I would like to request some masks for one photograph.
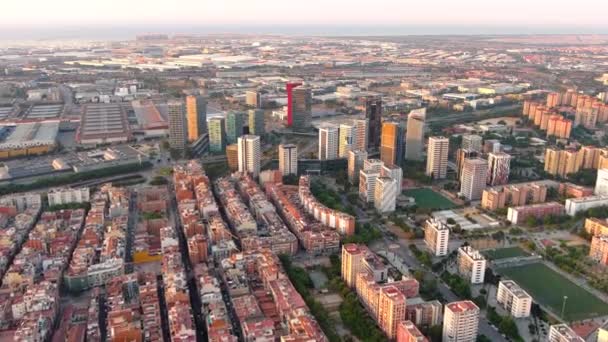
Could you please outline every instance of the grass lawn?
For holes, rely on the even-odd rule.
[[[525,251],[521,248],[516,246],[517,247],[512,247],[502,248],[496,249],[486,250],[482,252],[485,256],[492,260],[511,258],[531,255]]]
[[[430,189],[426,188],[421,188],[417,189],[413,189],[405,191],[404,194],[407,196],[415,198],[416,204],[419,208],[437,209],[441,209],[441,210],[454,208],[456,205],[451,201],[445,197],[438,193]]]
[[[531,295],[535,301],[550,308],[555,314],[560,315],[562,309],[563,297],[567,296],[566,306],[563,318],[569,321],[576,321],[606,315],[608,314],[608,304],[542,263],[536,263],[528,265],[498,269],[499,273],[515,281]]]

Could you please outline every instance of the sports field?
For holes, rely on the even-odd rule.
[[[525,251],[521,248],[516,246],[517,247],[511,247],[495,249],[481,251],[485,256],[492,260],[496,260],[510,258],[526,256],[531,255]]]
[[[542,263],[535,263],[527,265],[498,269],[499,273],[516,282],[532,296],[534,301],[546,306],[555,314],[560,315],[562,308],[564,296],[567,296],[566,305],[563,319],[570,321],[577,321],[590,318],[607,315],[608,313],[608,304],[586,290],[578,286],[563,276]]]
[[[454,208],[456,205],[448,199],[440,194],[430,189],[426,188],[419,188],[405,191],[404,194],[407,196],[415,198],[416,204],[419,208],[423,208],[443,210],[448,209]]]

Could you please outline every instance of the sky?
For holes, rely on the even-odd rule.
[[[32,0],[28,1],[12,0],[3,0],[0,16],[0,28],[15,33],[22,32],[84,27],[111,28],[136,27],[153,31],[158,28],[221,27],[223,32],[238,31],[246,27],[321,27],[443,27],[448,31],[453,28],[496,27],[521,31],[546,29],[547,33],[570,31],[574,33],[608,33],[608,0],[438,0],[161,0]]]

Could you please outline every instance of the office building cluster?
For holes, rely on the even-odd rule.
[[[419,285],[415,279],[404,276],[401,280],[390,279],[387,275],[387,267],[379,257],[363,245],[351,244],[345,244],[342,248],[342,254],[341,275],[346,285],[355,290],[359,299],[363,305],[389,339],[398,341],[409,342],[412,335],[415,341],[426,341],[418,328],[427,328],[441,323],[443,307],[438,301],[425,302],[418,297]]]

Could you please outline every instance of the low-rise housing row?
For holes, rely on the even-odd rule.
[[[299,180],[299,185],[298,192],[300,201],[307,212],[323,224],[335,229],[342,235],[349,236],[354,234],[355,230],[355,217],[351,215],[329,208],[321,203],[315,198],[310,189],[310,176],[301,176]]]
[[[330,254],[339,251],[340,234],[335,230],[315,221],[312,217],[307,215],[299,199],[298,190],[298,186],[291,186],[280,184],[266,184],[266,191],[268,196],[291,231],[297,238],[303,248],[310,253],[315,254]]]
[[[494,210],[512,206],[516,207],[525,205],[545,202],[546,200],[548,186],[543,183],[530,182],[528,183],[513,184],[488,188],[483,191],[481,204],[482,208],[489,210]]]
[[[507,218],[512,224],[520,224],[525,222],[529,217],[533,217],[537,219],[541,219],[546,216],[551,215],[559,216],[564,214],[565,210],[563,205],[559,203],[555,202],[550,202],[546,203],[536,204],[516,207],[511,207],[508,209]]]

